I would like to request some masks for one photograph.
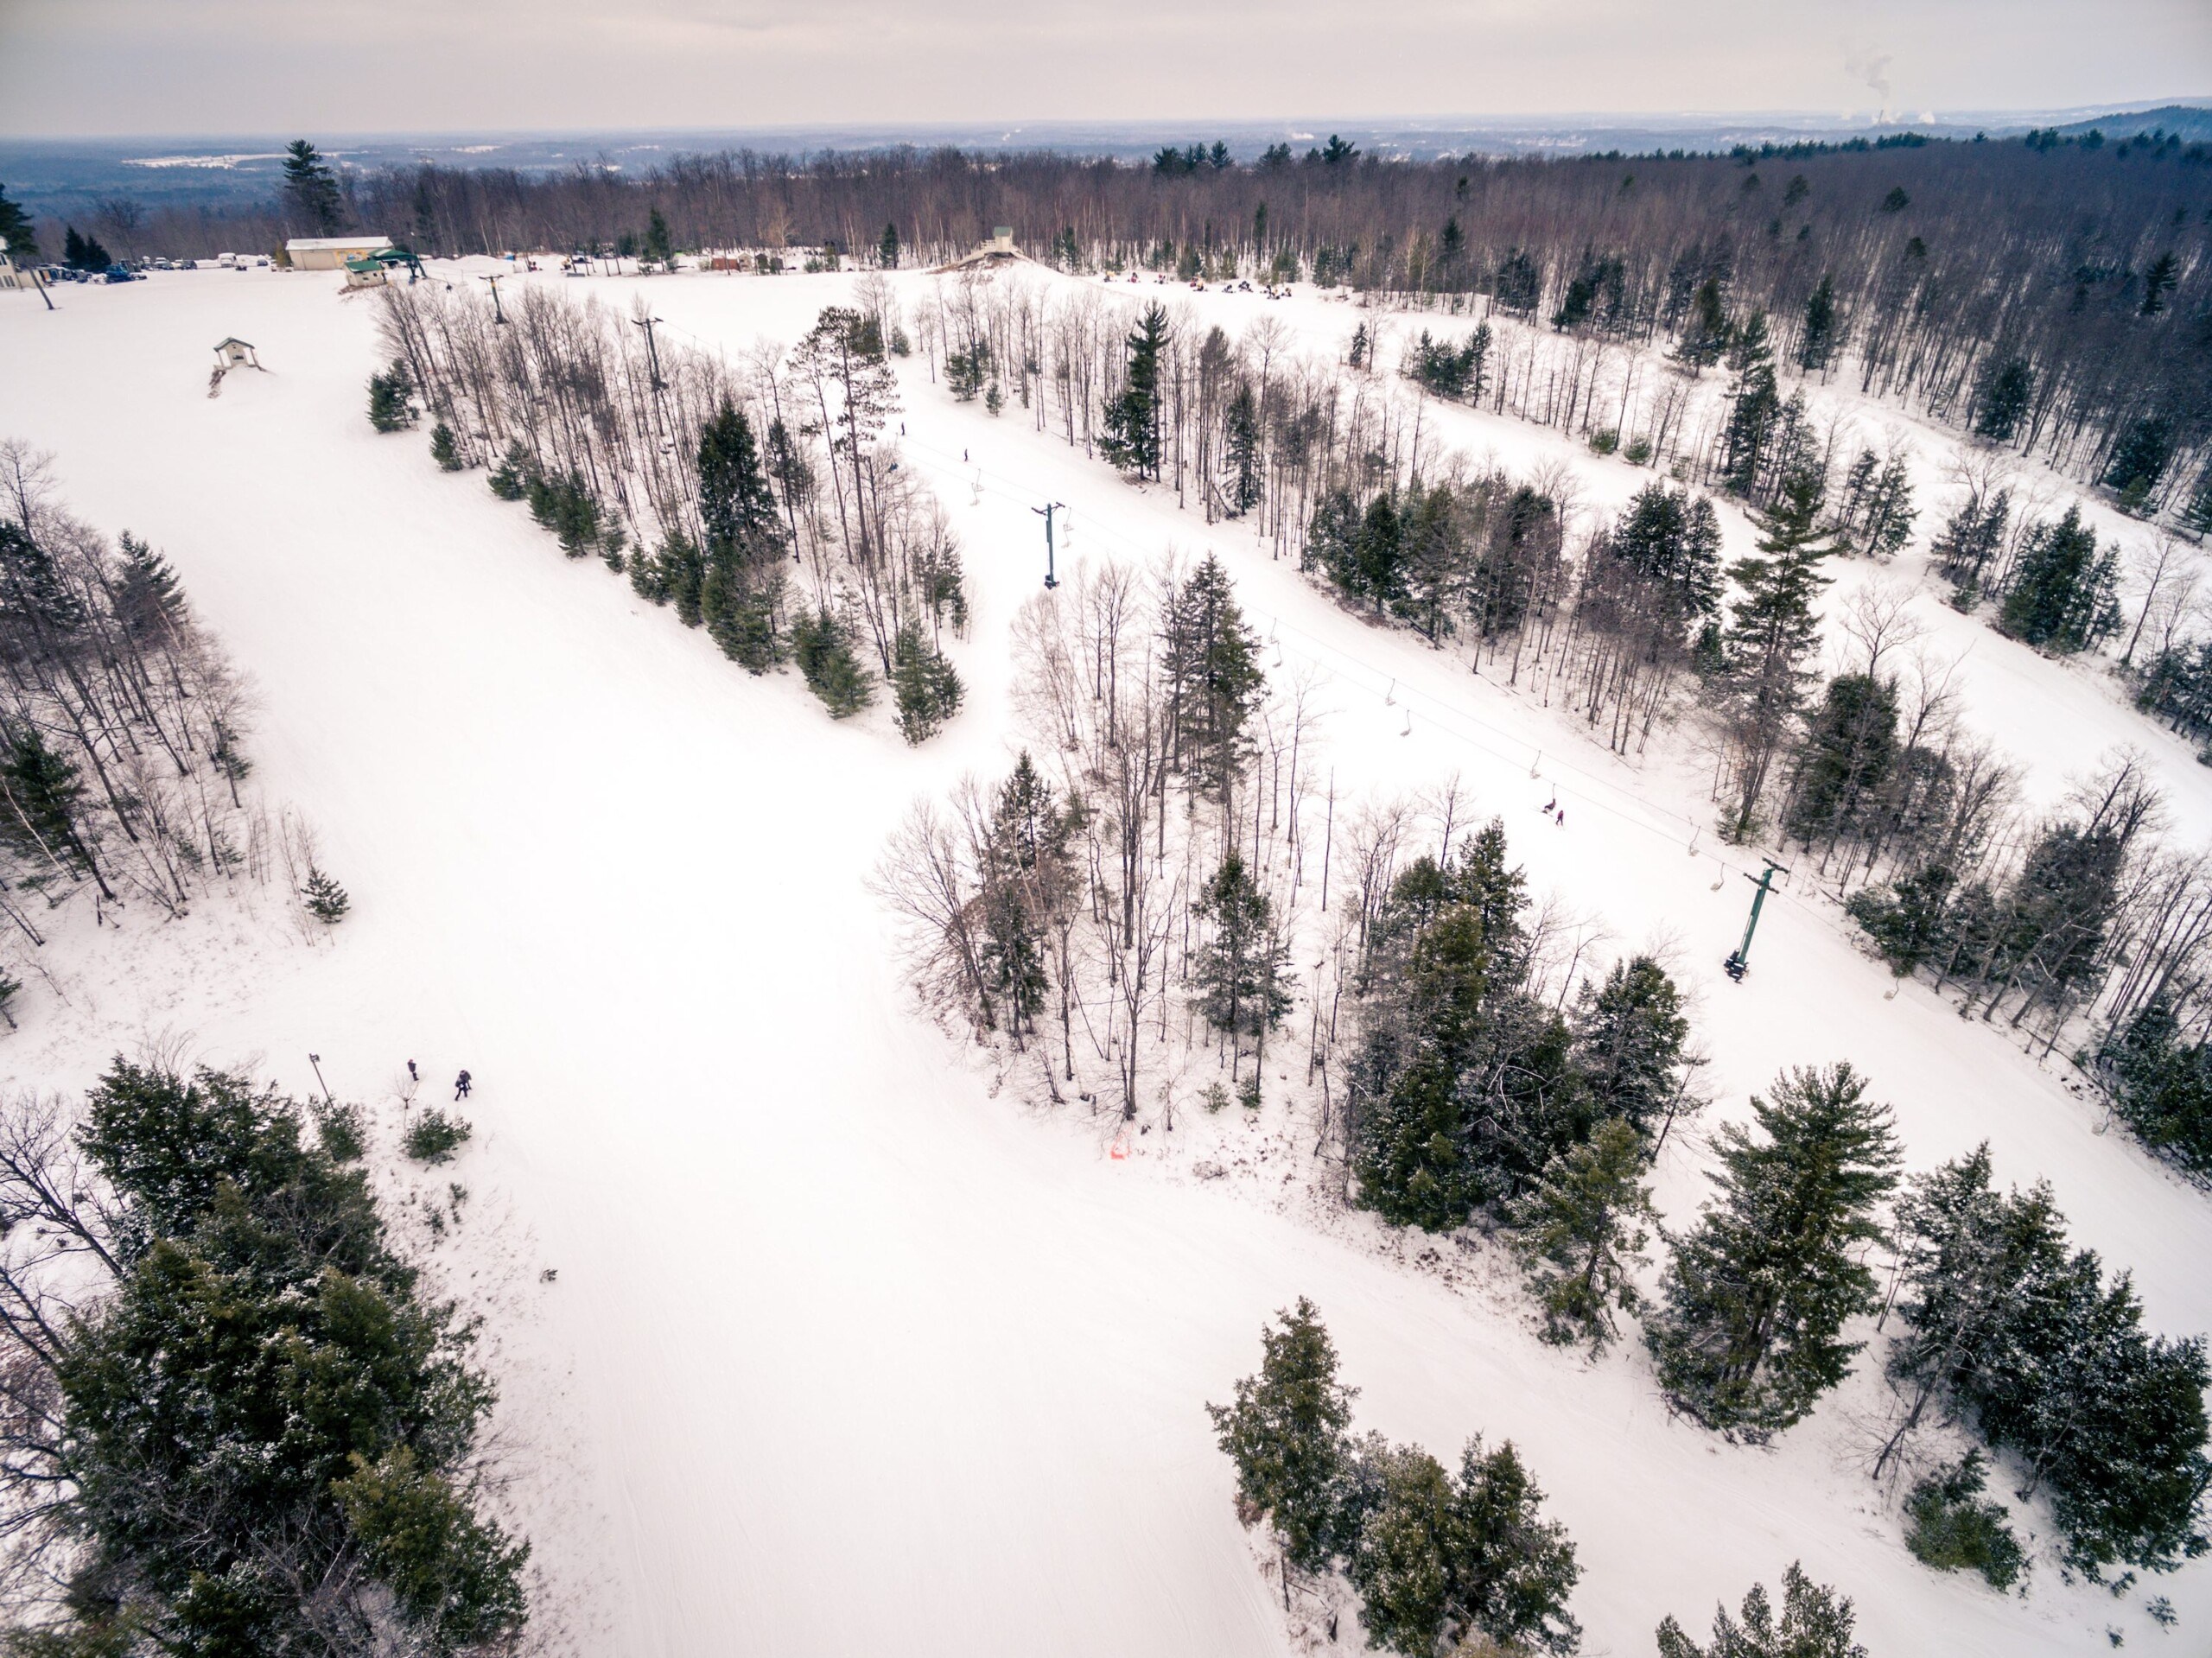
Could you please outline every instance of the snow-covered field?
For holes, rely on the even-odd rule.
[[[2212,1199],[2174,1178],[2013,1044],[1863,957],[1817,902],[1770,904],[1746,983],[1721,975],[1749,891],[1692,831],[1700,792],[1689,764],[1633,770],[1414,639],[1346,617],[1234,525],[1207,527],[1008,416],[995,421],[903,365],[906,457],[936,482],[962,533],[976,620],[957,658],[971,700],[944,736],[910,751],[881,714],[833,726],[792,675],[752,680],[590,561],[569,563],[524,513],[363,419],[363,382],[377,364],[373,306],[318,276],[195,271],[124,286],[0,296],[0,431],[50,448],[73,510],[162,547],[261,696],[253,751],[265,789],[311,816],[356,908],[326,944],[213,905],[168,929],[132,914],[116,935],[74,924],[51,947],[67,999],[35,983],[0,1065],[12,1083],[81,1088],[112,1051],[168,1032],[306,1091],[312,1051],[334,1089],[397,1118],[396,1077],[474,1072],[477,1139],[454,1169],[483,1203],[443,1254],[452,1286],[492,1308],[512,1500],[550,1585],[539,1613],[592,1654],[1274,1654],[1287,1646],[1280,1604],[1254,1566],[1202,1406],[1255,1366],[1262,1321],[1301,1293],[1328,1318],[1365,1427],[1450,1455],[1473,1432],[1518,1442],[1580,1548],[1586,1652],[1645,1654],[1662,1613],[1692,1626],[1794,1559],[1855,1599],[1872,1655],[2084,1653],[2114,1629],[2153,1650],[2200,1648],[2212,1623],[2212,1566],[2168,1581],[2179,1631],[2039,1560],[2024,1598],[1922,1569],[1864,1469],[1882,1389],[1862,1373],[1773,1448],[1736,1447],[1667,1414],[1634,1342],[1594,1367],[1537,1343],[1486,1255],[1431,1261],[1360,1223],[1309,1215],[1274,1125],[1205,1124],[1181,1139],[1251,1134],[1253,1175],[1205,1183],[1161,1134],[1109,1156],[1106,1127],[1019,1105],[1023,1086],[915,1014],[864,877],[911,797],[1009,759],[1007,622],[1043,573],[1035,504],[1068,502],[1078,558],[1217,549],[1259,629],[1318,675],[1339,799],[1460,778],[1507,826],[1532,882],[1603,917],[1619,948],[1669,940],[1700,1003],[1719,1121],[1783,1065],[1851,1058],[1893,1105],[1915,1168],[1991,1140],[2002,1178],[2050,1179],[2078,1238],[2134,1274],[2155,1330],[2212,1329]],[[1969,721],[2025,763],[2043,798],[2123,741],[2150,753],[2189,839],[2212,831],[2212,775],[2084,670],[2050,664],[1930,596],[1915,603],[1962,674]],[[789,342],[852,278],[677,276],[645,285],[678,335],[736,356],[760,336]],[[1516,464],[1572,446],[1512,421],[1446,410],[1453,442]],[[1678,1222],[1703,1194],[1701,1141],[1669,1144],[1658,1196]],[[206,396],[212,343],[250,338],[267,366]],[[1624,500],[1644,473],[1575,451],[1592,503]],[[1350,331],[1349,308],[1310,302],[1273,310],[1317,343]],[[1234,330],[1265,302],[1192,295]],[[632,281],[570,284],[626,306]],[[1535,815],[1557,790],[1565,828]]]

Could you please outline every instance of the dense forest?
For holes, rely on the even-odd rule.
[[[2009,141],[1857,143],[1699,155],[1384,162],[1338,143],[1297,157],[1284,148],[1249,166],[1198,145],[1139,167],[1055,155],[900,150],[793,158],[747,153],[679,156],[642,175],[590,166],[555,176],[424,166],[319,181],[247,214],[141,214],[101,232],[123,248],[198,255],[356,223],[437,255],[643,245],[657,224],[674,250],[825,248],[871,263],[941,263],[1006,224],[1032,256],[1073,270],[1152,268],[1192,277],[1308,278],[1400,301],[1503,315],[1594,341],[1706,343],[1716,313],[1772,317],[1784,356],[2101,480],[2119,463],[2147,498],[2185,488],[2212,429],[2212,152],[2168,136],[2118,141],[2039,134]]]

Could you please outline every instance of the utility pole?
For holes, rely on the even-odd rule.
[[[33,285],[37,290],[45,302],[46,308],[50,313],[56,308],[46,283],[36,267],[31,266],[29,271]]]
[[[652,372],[651,389],[657,393],[665,389],[665,384],[658,359],[657,348],[653,328],[663,320],[650,315],[632,319],[635,326],[639,326],[645,332],[647,341]]]
[[[504,324],[505,321],[500,305],[497,283],[507,272],[481,276],[489,284],[494,302],[495,314],[495,324]]]
[[[631,320],[643,329],[647,341],[651,372],[650,389],[652,394],[654,412],[664,435],[672,442],[671,427],[662,405],[662,394],[667,388],[658,359],[655,326],[663,320],[649,314]]]
[[[1741,982],[1748,969],[1748,954],[1764,899],[1770,891],[1772,879],[1777,873],[1786,875],[1791,872],[1770,858],[1765,860],[1765,870],[1754,884],[1757,888],[1742,940],[1737,950],[1724,962],[1724,969],[1733,981]],[[1753,879],[1747,874],[1746,880]]]
[[[1065,510],[1066,503],[1049,502],[1045,507],[1032,509],[1033,512],[1044,518],[1047,548],[1047,569],[1044,584],[1048,590],[1058,586],[1055,571],[1055,552],[1053,530],[1055,512],[1059,510]]]

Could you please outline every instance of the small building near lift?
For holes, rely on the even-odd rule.
[[[390,238],[379,235],[357,235],[339,237],[289,238],[285,251],[294,269],[307,270],[344,269],[348,260],[370,258],[393,247]]]

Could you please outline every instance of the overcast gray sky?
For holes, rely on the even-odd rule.
[[[1831,112],[2075,106],[2212,92],[2212,0],[0,0],[0,130],[12,136],[779,124],[825,122],[1515,113],[1795,109]]]

